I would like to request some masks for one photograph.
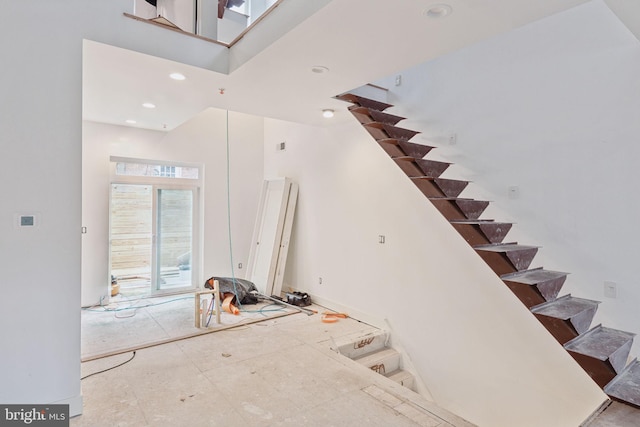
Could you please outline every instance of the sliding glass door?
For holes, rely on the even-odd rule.
[[[155,187],[154,199],[155,212],[153,216],[154,220],[153,270],[152,281],[155,285],[154,292],[171,291],[190,289],[194,287],[192,271],[192,257],[194,249],[194,218],[195,189],[186,189]]]
[[[186,291],[195,288],[194,261],[198,259],[196,251],[197,232],[197,217],[198,187],[145,184],[113,183],[111,189],[110,242],[110,268],[112,277],[118,281],[121,295],[125,297],[141,297],[164,293]]]

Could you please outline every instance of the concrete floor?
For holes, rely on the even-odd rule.
[[[628,405],[616,402],[613,402],[605,411],[596,418],[592,423],[588,424],[588,427],[633,427],[640,426],[640,409],[632,407]]]
[[[108,305],[83,309],[81,315],[81,336],[83,360],[89,359],[119,350],[124,350],[181,337],[192,335],[196,333],[219,328],[214,317],[207,328],[200,330],[194,327],[194,294],[182,294],[151,298],[123,298],[119,295]],[[221,325],[226,326],[278,316],[294,310],[269,303],[262,303],[254,305],[246,305],[239,316],[221,312]]]
[[[139,350],[133,360],[115,369],[88,377],[82,381],[85,414],[71,419],[71,426],[237,426],[381,426],[471,427],[469,423],[442,409],[413,392],[329,349],[332,340],[360,331],[367,334],[373,327],[351,319],[344,319],[332,324],[322,323],[319,315],[310,316],[299,313],[287,316]],[[83,376],[114,366],[131,358],[131,352],[82,363]]]
[[[83,379],[84,414],[71,420],[71,426],[250,426],[347,426],[360,425],[385,426],[471,426],[467,422],[440,408],[430,401],[330,350],[330,346],[336,339],[357,333],[371,332],[374,328],[352,319],[342,319],[334,324],[321,323],[320,316],[297,313],[139,350],[134,359],[123,366]],[[114,312],[83,312],[83,355],[94,355],[108,351],[184,335],[193,332],[193,298],[173,296],[158,301],[172,302],[135,310],[137,316],[129,316],[133,310]],[[586,427],[640,427],[640,410],[615,402]],[[132,357],[131,352],[82,363],[83,377],[119,364]],[[240,321],[239,317],[228,315],[222,322],[228,324]],[[246,318],[263,318],[267,313],[245,313]]]

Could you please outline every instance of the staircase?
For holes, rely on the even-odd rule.
[[[479,255],[592,378],[613,399],[636,406],[640,406],[640,363],[636,360],[627,365],[634,334],[597,325],[589,329],[599,302],[566,295],[557,297],[566,279],[567,273],[547,270],[543,268],[528,269],[539,248],[513,242],[503,243],[513,224],[480,218],[490,202],[459,197],[469,182],[440,177],[451,164],[423,158],[435,147],[409,142],[418,132],[396,126],[404,118],[384,112],[393,105],[348,93],[336,97],[352,104],[349,110],[391,158]]]
[[[409,372],[402,369],[402,357],[400,353],[388,346],[389,337],[386,331],[379,330],[365,335],[349,336],[343,338],[332,346],[333,350],[388,378],[415,392],[415,385],[414,376]]]

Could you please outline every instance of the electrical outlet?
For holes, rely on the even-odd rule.
[[[322,281],[322,277],[319,277],[319,284],[322,284],[323,280]]]
[[[238,264],[238,269],[242,269],[243,265],[241,262],[239,263]]]
[[[380,244],[384,244],[386,240],[385,236],[383,235],[379,235],[379,240],[378,240]]]
[[[279,151],[284,151],[286,148],[286,141],[285,141],[278,143],[276,146],[276,150]]]
[[[614,282],[605,281],[604,284],[604,296],[607,297],[612,298],[616,298],[617,296],[617,284]]]

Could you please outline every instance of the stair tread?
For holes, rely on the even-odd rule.
[[[487,227],[493,228],[497,227],[498,228],[502,227],[509,226],[509,227],[513,225],[513,223],[497,221],[493,219],[453,219],[449,221],[451,224],[462,225],[469,225],[478,226],[483,229]]]
[[[368,331],[360,331],[334,339],[331,347],[333,350],[353,359],[365,354],[384,348],[388,339],[388,334],[386,331],[378,329],[372,327],[372,329]]]
[[[370,115],[375,121],[384,123],[394,125],[406,118],[399,116],[380,111],[376,110],[369,110]]]
[[[603,361],[608,359],[615,351],[626,343],[633,339],[635,334],[598,325],[587,332],[575,338],[564,345],[565,349],[577,353],[589,356]]]
[[[553,301],[547,302],[531,308],[531,311],[534,313],[556,318],[560,319],[567,320],[581,312],[598,306],[599,301],[577,298],[570,295],[566,295]]]
[[[449,221],[451,222],[449,223],[464,224],[468,224],[475,225],[479,224],[496,223],[495,220],[491,219],[454,219]]]
[[[474,247],[474,249],[483,251],[498,252],[502,253],[503,252],[521,251],[523,250],[536,249],[540,248],[537,246],[523,245],[515,243],[509,243],[505,244],[501,244],[479,245]]]
[[[410,372],[402,369],[398,369],[394,371],[387,374],[386,375],[387,377],[398,376],[407,377],[411,377],[412,375]]]
[[[422,163],[429,164],[427,163],[436,164],[443,164],[450,165],[453,163],[441,161],[436,160],[424,159],[418,159],[412,158],[418,163]]]
[[[397,145],[399,144],[399,140],[396,138],[385,138],[377,140],[380,143],[386,143],[390,144]]]
[[[408,155],[415,158],[422,158],[431,151],[435,147],[423,144],[402,140],[396,140],[401,149]]]
[[[374,100],[368,98],[353,94],[349,93],[345,93],[337,96],[336,98],[347,102],[356,103],[367,108],[382,111],[393,106],[394,105],[383,102]]]
[[[410,177],[410,179],[415,180],[421,180],[438,181],[457,182],[464,183],[468,183],[468,181],[457,180],[444,178],[425,176],[418,176],[416,177]],[[438,163],[445,163],[447,162],[442,162],[438,161]],[[421,160],[425,160],[427,159],[423,159]],[[405,157],[407,156],[402,156]]]
[[[386,376],[386,377],[393,380],[397,382],[399,382],[404,379],[405,379],[413,378],[413,375],[409,372],[405,370],[401,369],[398,369],[390,373],[384,375]]]
[[[373,122],[363,124],[363,126],[367,127],[371,127],[379,129],[400,129],[406,131],[418,133],[421,133],[419,132],[404,128],[386,123],[381,122],[377,121],[373,121]],[[396,136],[391,138],[396,138],[397,140]]]
[[[402,369],[399,369],[384,375],[389,379],[411,390],[414,390],[415,379],[414,375],[407,371]]]
[[[388,133],[389,137],[402,140],[409,140],[414,136],[420,133],[420,132],[394,125],[382,122],[376,121],[371,122],[362,124],[363,126],[383,130]]]
[[[397,156],[392,159],[399,161],[404,161],[425,163],[442,164],[450,165],[453,163],[426,159],[417,159],[411,156]],[[441,178],[436,177],[432,177],[425,175],[424,176],[412,177],[410,178],[425,179],[431,179],[433,180]]]
[[[489,202],[480,201],[473,199],[468,198],[452,197],[442,196],[444,197],[429,197],[430,199],[447,200],[448,200],[456,202],[474,202],[483,203],[487,203]],[[466,219],[459,219],[459,221],[463,221]],[[453,221],[457,220],[453,219],[449,222]],[[476,220],[474,219],[469,219],[472,220]],[[417,178],[421,178],[423,177],[419,177]],[[414,178],[416,177],[411,177]]]
[[[353,359],[359,363],[366,364],[371,361],[375,361],[389,357],[395,356],[399,354],[397,351],[389,347],[387,347],[380,350],[370,353],[363,355]]]
[[[501,279],[530,285],[535,285],[539,283],[556,279],[567,275],[569,273],[559,272],[560,271],[545,270],[542,268],[537,268],[509,274],[501,276]]]
[[[604,388],[605,393],[612,397],[632,404],[640,407],[640,362],[635,358],[629,365],[608,384]]]

